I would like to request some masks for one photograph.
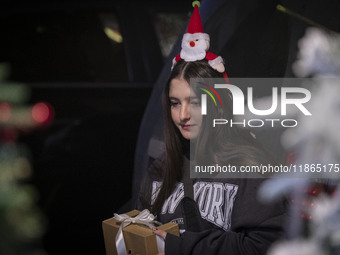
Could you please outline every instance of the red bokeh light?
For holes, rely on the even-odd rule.
[[[52,119],[53,115],[52,107],[48,104],[44,102],[39,102],[32,107],[32,116],[33,120],[37,122],[39,124],[45,124],[49,123]]]
[[[5,102],[1,103],[0,104],[0,121],[2,122],[6,122],[10,119],[11,115],[11,107],[9,103]]]

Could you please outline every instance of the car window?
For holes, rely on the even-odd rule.
[[[23,14],[12,15],[3,20],[0,25],[2,33],[0,44],[0,62],[8,62],[11,66],[11,79],[26,82],[58,82],[62,81],[75,82],[118,82],[127,80],[127,73],[124,54],[124,41],[121,34],[116,14],[112,12],[80,11],[54,11],[52,12],[35,12]]]

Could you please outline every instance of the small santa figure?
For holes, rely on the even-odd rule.
[[[199,1],[194,1],[193,3],[194,11],[190,19],[189,24],[187,31],[183,36],[181,47],[182,47],[181,51],[173,60],[172,69],[178,60],[182,59],[188,62],[200,60],[207,59],[210,66],[219,72],[224,73],[226,77],[226,75],[222,57],[216,55],[208,51],[210,44],[210,39],[209,35],[203,32],[203,29],[201,19],[198,8],[199,8]]]

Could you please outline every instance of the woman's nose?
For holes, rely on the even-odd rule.
[[[190,105],[188,104],[183,104],[181,108],[180,114],[180,118],[181,120],[185,120],[190,119]]]

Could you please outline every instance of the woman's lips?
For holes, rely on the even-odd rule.
[[[186,125],[182,124],[180,125],[182,129],[190,131],[190,128],[196,125],[188,124],[184,124]]]

